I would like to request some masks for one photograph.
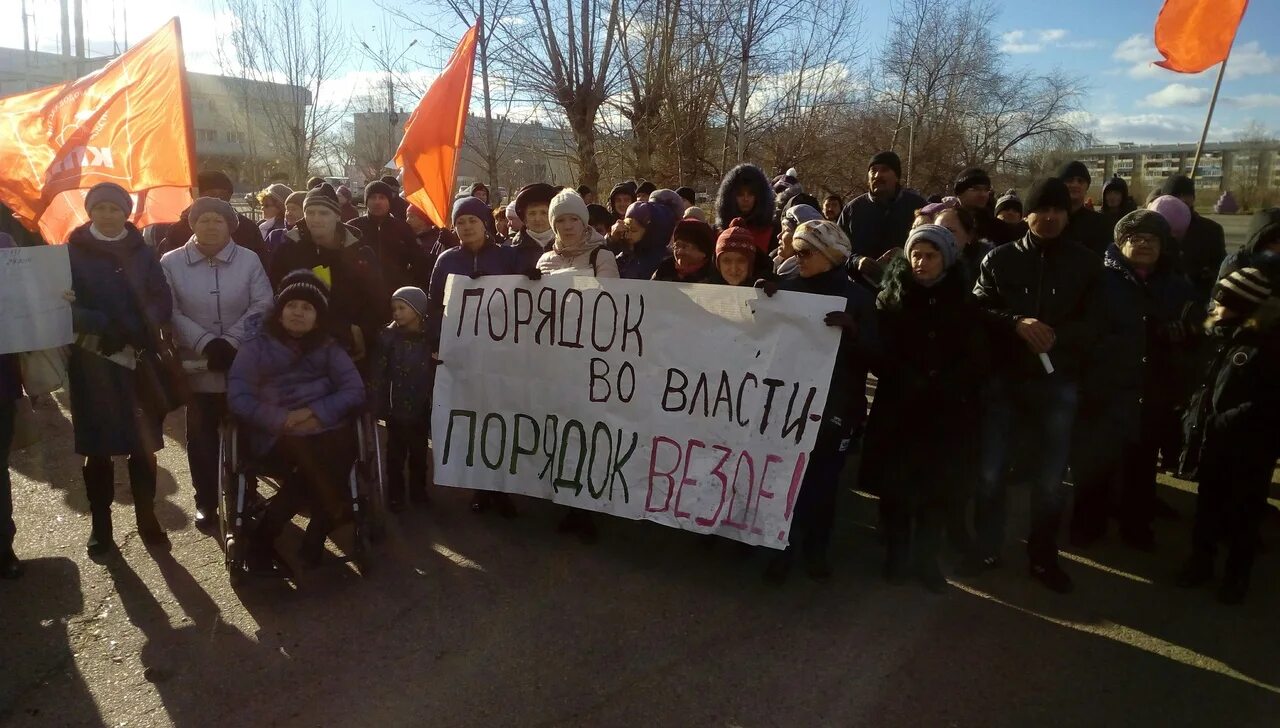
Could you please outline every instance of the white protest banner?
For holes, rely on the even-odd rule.
[[[45,350],[73,343],[71,306],[63,297],[64,292],[73,288],[67,246],[59,245],[23,247],[0,249],[0,354]]]
[[[840,298],[785,292],[770,298],[753,289],[562,276],[530,281],[521,276],[449,277],[433,405],[435,481],[443,485],[523,494],[581,508],[776,548],[786,546],[796,497],[820,424],[839,340],[839,331],[823,324],[825,313],[845,308]]]

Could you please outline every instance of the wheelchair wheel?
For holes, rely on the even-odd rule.
[[[245,574],[244,559],[243,515],[238,510],[238,495],[240,487],[240,479],[235,470],[235,456],[234,429],[225,428],[221,431],[218,487],[219,509],[219,528],[224,554],[224,563],[232,585],[237,585]]]

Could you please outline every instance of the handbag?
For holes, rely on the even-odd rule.
[[[137,350],[136,357],[137,365],[134,371],[138,399],[144,410],[156,414],[167,414],[185,405],[190,400],[190,389],[182,363],[173,340],[168,336],[161,333],[153,337],[153,347]]]
[[[51,349],[20,353],[19,358],[23,388],[28,395],[39,395],[48,394],[67,386],[67,369],[70,350],[65,346]]]

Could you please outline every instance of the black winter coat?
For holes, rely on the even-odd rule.
[[[870,292],[850,281],[842,268],[835,268],[830,271],[808,278],[799,277],[778,283],[779,289],[824,295],[840,296],[846,300],[845,311],[853,317],[859,328],[855,334],[842,333],[819,435],[814,449],[819,450],[838,446],[840,441],[859,430],[866,417],[866,392],[867,376],[871,365],[880,355],[880,343],[874,298]]]
[[[1273,321],[1268,327],[1255,320],[1242,323],[1219,324],[1209,331],[1216,353],[1184,417],[1184,442],[1183,471],[1194,471],[1198,464],[1202,475],[1205,468],[1230,467],[1233,472],[1250,477],[1270,478],[1280,451],[1280,387],[1275,384],[1280,368],[1280,327]]]
[[[348,225],[359,231],[361,242],[371,248],[377,257],[388,296],[402,285],[417,285],[416,281],[424,279],[429,280],[431,269],[422,270],[428,257],[417,244],[416,236],[411,227],[402,219],[390,215],[379,217],[364,215],[351,220]]]
[[[869,192],[858,197],[847,204],[839,216],[838,223],[849,238],[853,254],[848,262],[850,271],[855,271],[858,257],[878,258],[888,250],[904,246],[917,210],[926,204],[925,200],[913,190],[901,189],[891,200],[884,202],[875,200]]]
[[[280,282],[287,273],[300,269],[312,270],[318,267],[327,267],[330,280],[326,329],[347,352],[354,350],[353,326],[359,328],[367,353],[376,347],[378,332],[390,318],[390,303],[375,252],[361,241],[358,231],[349,226],[339,225],[345,237],[343,246],[336,249],[320,248],[313,240],[304,220],[285,233],[285,240],[274,253],[269,275],[273,288],[278,290]]]
[[[1075,241],[1101,257],[1109,244],[1113,242],[1114,228],[1107,225],[1106,219],[1101,213],[1082,207],[1074,212],[1070,213],[1068,225],[1061,237],[1067,240]]]
[[[1103,468],[1120,456],[1124,442],[1136,442],[1144,433],[1157,433],[1177,423],[1175,409],[1187,400],[1194,378],[1200,311],[1190,282],[1166,259],[1143,281],[1126,261],[1114,243],[1106,250],[1100,294],[1103,302],[1097,345],[1092,348],[1083,373],[1078,419],[1075,468],[1080,469]],[[1178,324],[1186,335],[1170,335],[1169,324]]]
[[[892,262],[886,275],[887,284],[876,300],[882,354],[875,367],[877,385],[866,432],[859,483],[878,494],[918,494],[932,497],[961,495],[972,481],[980,420],[979,393],[989,367],[984,314],[969,291],[960,266],[954,264],[942,280],[927,288],[915,282],[906,263]]]
[[[92,235],[89,223],[73,230],[69,237],[68,250],[75,301],[72,305],[74,333],[98,336],[110,333],[136,349],[154,347],[160,327],[169,323],[172,313],[172,296],[161,267],[135,226],[126,223],[128,235],[120,241],[101,241]],[[105,456],[155,452],[163,447],[161,426],[165,412],[143,412],[143,402],[139,399],[135,372],[77,345],[71,346],[68,375],[76,454],[88,456]]]
[[[1193,211],[1190,224],[1180,244],[1180,268],[1200,294],[1202,302],[1206,302],[1217,279],[1217,273],[1226,255],[1225,234],[1221,225],[1198,214]]]
[[[973,293],[988,313],[993,356],[993,370],[1002,375],[1022,379],[1046,375],[1041,362],[1014,330],[1017,320],[1027,317],[1036,319],[1054,328],[1057,342],[1048,355],[1057,373],[1073,380],[1077,380],[1085,358],[1094,344],[1101,315],[1099,289],[1102,273],[1102,260],[1081,245],[1064,238],[1043,242],[1030,233],[1015,243],[997,247],[983,259]]]

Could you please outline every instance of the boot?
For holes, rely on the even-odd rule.
[[[91,533],[87,547],[88,555],[94,559],[100,559],[113,553],[118,549],[113,539],[113,527],[111,509],[114,493],[114,476],[110,458],[101,459],[87,459],[82,468],[82,476],[84,480],[91,513]]]
[[[157,474],[156,470],[157,466],[155,458],[150,455],[133,455],[128,458],[127,466],[134,503],[137,528],[140,538],[147,547],[170,547],[170,541],[157,519],[154,510]]]
[[[113,540],[112,514],[109,505],[105,510],[91,514],[91,535],[87,547],[88,555],[92,558],[103,558],[117,551],[117,546]]]
[[[1205,584],[1212,580],[1214,575],[1214,554],[1202,551],[1195,551],[1183,565],[1178,575],[1176,582],[1179,587],[1186,588],[1196,588]]]

